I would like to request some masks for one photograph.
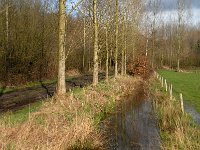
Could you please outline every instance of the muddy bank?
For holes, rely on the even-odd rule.
[[[185,101],[184,106],[184,108],[187,114],[188,113],[190,115],[196,124],[200,125],[200,113],[197,112],[194,107],[193,107],[187,103]]]
[[[53,96],[56,90],[56,84],[49,84],[45,85],[41,83],[41,85],[29,88],[26,88],[22,89],[12,92],[0,95],[0,112],[4,112],[10,110],[17,110],[22,108],[30,104]],[[83,87],[88,85],[92,83],[92,75],[81,75],[83,76],[76,77],[69,80],[66,80],[66,85],[67,91],[75,87]],[[105,76],[102,72],[100,75],[99,73],[99,79],[102,80],[106,77]]]
[[[117,112],[111,116],[107,120],[105,124],[106,131],[105,131],[107,138],[108,142],[107,145],[107,149],[114,150],[114,149],[119,150],[159,150],[160,148],[160,142],[159,131],[157,127],[157,123],[155,118],[154,118],[151,101],[148,98],[145,94],[144,90],[141,88],[136,94],[127,96],[123,98],[125,102],[122,102],[116,110]]]

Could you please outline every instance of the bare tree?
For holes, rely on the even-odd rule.
[[[115,11],[115,20],[116,18],[115,23],[115,79],[117,77],[118,73],[118,40],[119,26],[119,2],[120,1],[116,0]]]
[[[93,18],[94,34],[94,49],[93,64],[94,62],[93,71],[93,84],[95,87],[98,83],[98,30],[97,15],[97,0],[93,0]]]
[[[177,58],[177,70],[179,73],[180,69],[180,55],[182,47],[182,36],[183,28],[183,24],[184,18],[183,20],[184,14],[185,0],[178,0],[177,3],[178,20],[178,34],[177,32],[178,39],[178,43]]]
[[[9,47],[9,0],[6,0],[6,41],[7,45],[6,43],[6,48],[8,51]]]
[[[59,0],[59,51],[58,56],[59,54],[58,61],[59,61],[58,64],[58,78],[57,89],[57,93],[58,95],[62,95],[66,93],[65,72],[65,37],[66,19],[65,15],[66,17],[66,11],[65,6],[66,0]]]
[[[108,38],[108,23],[106,23],[106,82],[108,82],[109,70],[109,51]]]
[[[153,20],[152,25],[152,58],[151,62],[152,64],[152,68],[156,67],[154,66],[155,64],[155,58],[156,44],[156,24],[157,14],[158,14],[160,10],[159,11],[160,7],[160,0],[153,0],[152,5]]]

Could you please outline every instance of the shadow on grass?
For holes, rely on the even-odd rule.
[[[41,87],[45,89],[48,96],[52,97],[54,95],[52,94],[51,94],[48,88],[43,82],[41,79],[40,82]]]

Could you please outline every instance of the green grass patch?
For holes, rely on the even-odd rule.
[[[168,83],[173,84],[173,91],[175,95],[176,98],[179,98],[179,93],[182,93],[185,101],[189,102],[193,107],[195,107],[198,112],[200,112],[200,74],[195,72],[196,71],[189,73],[178,72],[165,70],[160,70],[158,73],[166,79],[167,79]]]
[[[12,126],[18,124],[20,124],[26,121],[26,119],[27,121],[29,117],[29,113],[31,113],[35,112],[42,106],[42,102],[38,102],[31,104],[31,105],[24,108],[20,110],[13,112],[7,112],[0,115],[0,122],[7,124],[5,125],[10,125]]]
[[[0,94],[5,94],[6,93],[13,92],[15,90],[12,88],[5,88],[5,89],[0,87]]]

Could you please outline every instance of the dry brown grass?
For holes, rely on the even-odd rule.
[[[109,108],[115,107],[116,102],[121,99],[119,98],[125,94],[133,92],[141,80],[139,78],[125,77],[120,77],[115,80],[111,80],[109,84],[101,83],[95,88],[91,86],[83,89],[78,89],[67,93],[65,97],[56,97],[52,98],[49,102],[44,103],[41,109],[34,113],[30,114],[30,119],[23,123],[24,124],[19,124],[12,127],[4,123],[0,124],[0,149],[21,149],[26,150],[37,149],[46,150],[79,149],[103,149],[103,145],[104,141],[102,136],[98,130],[96,126],[102,118],[97,116],[102,113],[107,113],[112,110]]]

